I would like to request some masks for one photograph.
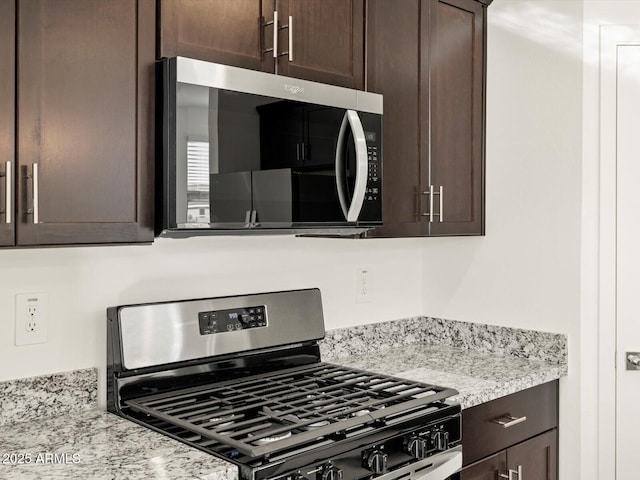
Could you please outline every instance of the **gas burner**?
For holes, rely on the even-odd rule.
[[[323,427],[328,425],[331,423],[327,420],[322,420],[317,422],[306,425],[299,427],[303,430],[311,430]]]
[[[241,420],[246,416],[243,414],[230,414],[225,412],[221,412],[212,417],[208,420],[216,430],[219,430],[231,426],[236,422]],[[221,423],[215,423],[219,421]]]
[[[292,436],[291,431],[281,433],[264,437],[251,442],[252,443],[260,446],[265,445],[282,440],[283,440]],[[248,434],[250,437],[257,436],[257,435]]]
[[[367,409],[362,409],[351,414],[352,417],[357,417],[367,415],[371,413],[371,411]]]

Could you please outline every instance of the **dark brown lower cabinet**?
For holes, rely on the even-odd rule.
[[[460,475],[461,480],[497,480],[501,478],[500,474],[507,472],[507,454],[505,450],[499,453],[464,468]]]
[[[461,480],[557,480],[558,457],[558,381],[553,381],[503,397],[463,410],[463,469],[460,475]]]
[[[507,463],[508,469],[523,472],[519,480],[557,480],[557,429],[554,429],[508,449],[507,452]]]
[[[517,480],[521,478],[528,480],[557,480],[557,428],[547,432],[509,448],[464,468],[461,473],[461,480],[497,480],[506,479]]]

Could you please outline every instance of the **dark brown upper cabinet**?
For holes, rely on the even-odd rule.
[[[484,152],[486,52],[486,10],[488,1],[466,0],[409,0],[402,2],[402,9],[392,0],[369,0],[367,14],[368,37],[367,58],[368,90],[384,95],[383,137],[384,151],[384,184],[383,227],[374,231],[370,236],[395,237],[458,235],[484,235]]]
[[[363,0],[277,0],[276,5],[280,23],[289,26],[282,29],[279,39],[279,49],[277,72],[287,76],[358,89],[364,89],[364,31],[365,17]]]
[[[273,19],[273,0],[160,0],[158,4],[159,26],[159,58],[181,56],[257,70],[274,71],[274,61],[270,52],[264,51],[272,47],[273,25],[263,25]]]
[[[4,245],[42,245],[149,242],[153,240],[153,169],[153,107],[155,44],[155,0],[21,0],[12,13],[13,2],[1,1],[0,22],[14,23],[17,15],[17,37],[11,38],[10,28],[0,27],[1,34],[15,46],[19,60],[17,70],[8,68],[6,42],[0,42],[0,55],[4,61],[0,81],[0,102],[5,102],[17,91],[15,116],[11,108],[0,107],[0,146],[4,160],[17,152],[13,180],[14,232],[0,233]],[[14,124],[17,128],[16,145],[14,150],[10,132]],[[15,89],[8,78],[15,75]]]
[[[182,56],[285,75],[298,78],[353,88],[364,89],[364,0],[307,0],[303,2],[290,0],[159,0],[159,57]]]
[[[0,246],[14,245],[15,239],[15,214],[14,210],[15,198],[15,179],[13,173],[15,169],[15,113],[14,109],[15,101],[15,5],[14,1],[0,0],[0,63],[3,67],[0,71]]]

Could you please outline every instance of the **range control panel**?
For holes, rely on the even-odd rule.
[[[267,326],[267,320],[266,307],[263,305],[256,306],[223,310],[200,312],[198,314],[199,329],[201,335],[207,335],[263,327]]]

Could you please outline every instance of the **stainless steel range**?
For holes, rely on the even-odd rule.
[[[108,308],[108,409],[113,412],[237,465],[241,480],[354,480],[374,478],[384,480],[407,479],[437,480],[452,479],[462,463],[460,406],[444,400],[458,392],[454,390],[322,362],[317,341],[325,336],[320,290],[313,289],[116,307]]]

